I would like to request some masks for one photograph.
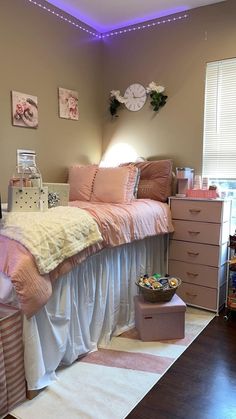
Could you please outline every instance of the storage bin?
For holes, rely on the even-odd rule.
[[[20,310],[14,307],[0,303],[0,417],[6,414],[15,406],[26,399],[26,387],[24,369],[23,347],[22,336],[22,316]]]
[[[19,212],[33,212],[44,211],[48,209],[48,188],[46,187],[41,188],[35,187],[24,187],[12,186],[8,185],[8,211]]]
[[[176,293],[169,302],[161,303],[150,303],[144,300],[141,295],[134,297],[135,315],[135,325],[139,333],[141,340],[146,341],[154,341],[166,339],[180,339],[185,337],[185,317],[186,305]]]

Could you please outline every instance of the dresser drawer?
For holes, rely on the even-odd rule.
[[[208,245],[189,242],[180,241],[176,240],[170,240],[169,249],[169,260],[173,260],[182,261],[186,262],[218,267],[224,263],[227,258],[227,243],[221,246]]]
[[[178,220],[173,220],[174,232],[172,236],[172,239],[188,241],[200,243],[203,243],[219,245],[220,244],[221,234],[220,235],[221,226],[220,224],[208,223],[190,221]]]
[[[211,288],[218,288],[218,277],[219,279],[219,284],[222,285],[226,281],[227,269],[227,265],[226,263],[219,268],[202,265],[192,264],[184,262],[178,261],[169,261],[168,271],[169,275],[179,277],[182,281],[197,285],[205,286]]]
[[[172,218],[175,219],[189,220],[216,223],[221,223],[222,219],[222,210],[223,212],[223,221],[229,220],[230,214],[230,201],[214,201],[187,199],[171,199],[171,210]]]
[[[172,239],[188,241],[199,243],[203,243],[217,245],[227,242],[229,235],[229,223],[227,222],[222,226],[222,230],[220,224],[189,221],[179,220],[173,220],[174,232],[171,237]]]
[[[183,301],[187,304],[199,306],[207,309],[216,311],[217,309],[217,293],[218,293],[217,289],[208,288],[206,287],[182,282],[181,286],[178,288],[177,293],[179,297],[183,299]]]

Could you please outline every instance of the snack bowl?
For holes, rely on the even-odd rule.
[[[166,284],[157,288],[154,289],[144,285],[140,283],[141,279],[136,282],[137,287],[138,285],[139,292],[143,297],[146,301],[155,303],[158,302],[166,302],[170,301],[176,292],[176,291],[181,284],[181,279],[176,277],[164,277],[157,280],[158,283],[165,282],[164,280],[166,280]]]

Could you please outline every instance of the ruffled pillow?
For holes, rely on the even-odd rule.
[[[138,168],[131,166],[125,167],[99,168],[95,177],[91,199],[91,201],[97,202],[118,203],[130,203],[134,198],[134,192],[137,181],[138,172]]]
[[[72,201],[78,200],[85,201],[90,201],[92,193],[93,183],[98,169],[98,165],[88,165],[84,166],[76,165],[69,168],[68,182],[70,186],[70,191],[69,200]]]

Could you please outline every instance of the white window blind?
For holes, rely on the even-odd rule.
[[[236,59],[229,59],[221,61],[213,62],[207,64],[206,75],[205,100],[204,130],[203,149],[203,176],[207,176],[213,178],[225,178],[229,179],[236,178]]]

